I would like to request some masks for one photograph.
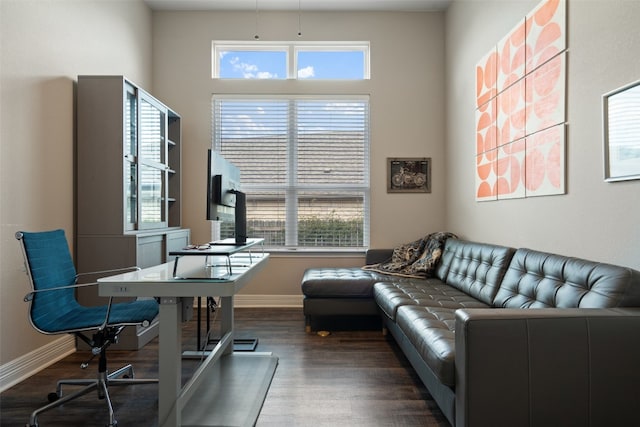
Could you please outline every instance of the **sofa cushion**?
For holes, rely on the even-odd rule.
[[[382,280],[388,280],[390,276],[386,276],[370,271],[365,271],[358,267],[345,268],[311,268],[306,270],[303,276],[301,287],[303,293],[305,297],[312,298],[316,297],[325,298],[373,298],[373,284]]]
[[[508,308],[599,308],[633,306],[640,306],[640,273],[633,269],[525,249],[517,249],[494,301],[494,306]]]
[[[398,307],[405,305],[417,305],[427,307],[443,307],[455,309],[462,308],[475,308],[490,307],[487,304],[476,299],[457,289],[447,285],[438,279],[416,280],[404,282],[379,282],[374,285],[374,298],[379,307],[390,319],[395,320]]]
[[[436,275],[448,285],[458,289],[465,293],[486,304],[492,304],[494,297],[516,249],[495,245],[471,242],[454,239],[447,239],[440,264],[436,270]]]
[[[439,307],[423,307],[406,305],[399,307],[397,311],[397,324],[426,363],[437,377],[441,383],[451,387],[455,387],[455,309],[451,309]]]

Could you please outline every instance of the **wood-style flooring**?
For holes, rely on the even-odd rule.
[[[237,308],[235,312],[236,338],[259,338],[258,352],[272,352],[279,357],[279,364],[256,426],[420,426],[449,427],[448,423],[392,338],[383,336],[380,330],[354,331],[332,331],[328,337],[305,333],[302,309],[261,309]],[[47,403],[47,393],[54,391],[57,378],[93,377],[97,370],[97,359],[84,371],[79,366],[88,358],[88,351],[79,351],[0,394],[0,426],[27,426],[31,411]],[[119,427],[157,427],[157,384],[126,387],[111,387],[110,391]],[[108,419],[106,405],[91,393],[83,397],[39,416],[38,420],[40,427],[105,426]],[[157,360],[158,342],[157,338],[138,351],[109,350],[109,366],[112,371],[126,363],[133,363],[137,378],[157,377]],[[183,349],[195,349],[195,320],[183,325]],[[185,360],[183,364],[183,376],[186,380],[197,367],[197,362]],[[216,325],[214,321],[212,330],[215,335]]]

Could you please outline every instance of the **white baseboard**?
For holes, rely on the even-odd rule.
[[[75,337],[71,335],[65,335],[41,347],[0,366],[0,393],[25,379],[35,374],[76,351],[76,346]]]
[[[234,297],[234,306],[239,308],[262,307],[302,308],[303,304],[303,295],[247,295],[239,294]]]

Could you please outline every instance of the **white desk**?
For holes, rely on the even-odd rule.
[[[269,255],[265,253],[238,253],[230,257],[233,267],[233,274],[228,275],[224,260],[216,267],[205,267],[204,256],[186,256],[181,259],[176,276],[189,278],[174,278],[174,261],[137,271],[99,279],[99,295],[119,297],[126,296],[159,298],[159,425],[163,427],[210,426],[215,425],[238,426],[253,425],[258,416],[277,366],[278,358],[270,353],[258,353],[242,354],[233,352],[233,298],[266,263]],[[182,363],[181,325],[183,317],[183,304],[189,308],[194,297],[200,296],[221,296],[221,340],[210,352],[189,381],[181,387]]]

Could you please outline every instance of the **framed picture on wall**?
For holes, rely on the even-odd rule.
[[[627,180],[640,179],[640,80],[603,95],[604,165],[605,181],[611,182]]]
[[[431,158],[387,158],[387,193],[431,193]]]

